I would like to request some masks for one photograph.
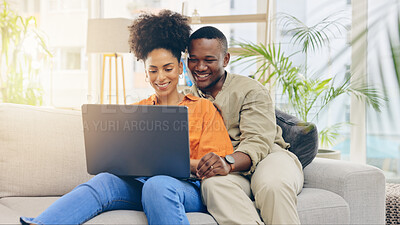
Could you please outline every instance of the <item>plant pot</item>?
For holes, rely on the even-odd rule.
[[[318,149],[318,153],[317,153],[316,157],[322,158],[335,159],[340,160],[341,158],[341,152],[337,150],[323,149]]]

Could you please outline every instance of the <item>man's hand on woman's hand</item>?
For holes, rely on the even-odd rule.
[[[196,175],[200,178],[208,178],[217,175],[226,175],[230,173],[231,169],[231,165],[230,165],[226,162],[224,158],[221,157],[216,154],[211,152],[202,157],[197,167],[197,171]]]

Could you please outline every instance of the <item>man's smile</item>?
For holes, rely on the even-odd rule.
[[[210,73],[199,73],[195,72],[195,79],[199,81],[203,81],[208,79],[207,78],[212,74]]]

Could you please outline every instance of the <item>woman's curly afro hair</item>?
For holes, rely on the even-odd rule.
[[[191,29],[188,23],[188,18],[178,13],[173,12],[169,10],[163,10],[157,15],[148,13],[142,14],[137,18],[129,28],[130,32],[129,42],[131,51],[134,53],[138,60],[145,60],[151,51],[158,48],[163,48],[169,50],[180,62],[181,52],[184,52],[188,44]]]

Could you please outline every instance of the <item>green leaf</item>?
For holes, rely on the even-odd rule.
[[[325,128],[319,131],[319,134],[318,134],[320,142],[320,146],[323,148],[328,148],[334,145],[336,140],[337,140],[340,135],[338,131],[339,131],[339,129],[346,125],[349,125],[349,123],[345,122],[340,122],[342,123],[337,123],[331,126]]]
[[[39,85],[31,86],[32,82],[37,79],[38,71],[32,67],[33,60],[31,55],[24,51],[24,42],[29,38],[35,41],[38,47],[37,49],[39,56],[44,56],[42,62],[46,63],[47,61],[52,55],[48,47],[43,33],[37,29],[37,23],[36,18],[32,16],[25,18],[19,15],[9,7],[7,1],[3,0],[2,9],[0,12],[0,26],[1,44],[0,59],[5,59],[0,61],[0,67],[5,70],[5,75],[0,74],[1,94],[1,101],[24,104],[42,104],[43,100],[43,91]],[[1,79],[3,76],[5,79]]]

